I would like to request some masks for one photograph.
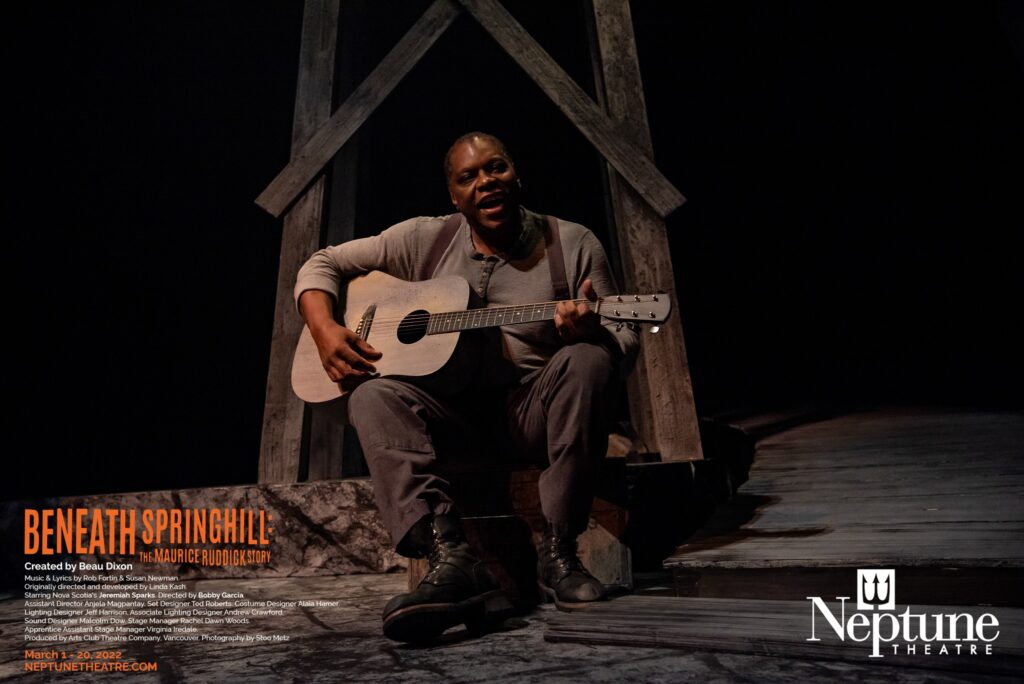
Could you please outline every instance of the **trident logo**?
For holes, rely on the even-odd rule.
[[[857,572],[858,610],[890,610],[895,608],[895,571],[891,569],[859,569]]]

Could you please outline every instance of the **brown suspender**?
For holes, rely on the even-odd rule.
[[[444,253],[452,241],[462,222],[463,218],[462,213],[455,213],[448,217],[441,231],[438,235],[431,247],[426,261],[421,272],[420,280],[427,280],[433,277],[435,271]]]
[[[549,229],[545,236],[552,288],[555,295],[555,300],[562,301],[571,299],[570,292],[566,278],[565,267],[560,238],[557,218],[550,216],[545,216]]]
[[[567,282],[557,219],[551,216],[546,216],[545,220],[548,227],[545,237],[551,281],[555,300],[561,301],[570,299],[571,295]],[[431,247],[426,261],[421,271],[421,280],[426,280],[432,277],[444,254],[454,238],[463,221],[462,213],[455,213],[447,218],[443,227]]]

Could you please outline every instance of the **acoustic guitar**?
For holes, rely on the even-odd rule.
[[[483,308],[467,309],[470,299],[470,287],[467,281],[457,276],[446,276],[418,282],[408,282],[375,270],[349,280],[341,295],[344,306],[343,325],[368,342],[383,355],[373,362],[379,376],[425,377],[441,369],[453,355],[461,331],[521,324],[553,319],[558,301]],[[322,365],[317,348],[308,327],[304,327],[293,359],[291,379],[293,389],[300,398],[309,403],[320,403],[339,398],[347,393],[339,384],[331,381]],[[574,301],[588,303],[596,313],[621,325],[650,324],[654,333],[670,314],[671,304],[666,294],[623,295],[601,298],[594,302],[584,299]]]

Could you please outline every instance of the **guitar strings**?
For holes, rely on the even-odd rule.
[[[515,320],[517,315],[534,315],[536,311],[546,309],[561,303],[561,301],[548,301],[529,304],[483,308],[434,313],[411,314],[401,318],[374,318],[371,323],[371,330],[375,332],[393,332],[404,327],[410,331],[429,330],[433,317],[454,316],[441,324],[435,332],[452,332],[482,327],[494,327],[527,323],[548,321],[553,319],[546,316],[542,318],[527,320],[522,318]],[[486,313],[477,321],[478,325],[471,325],[471,321],[462,315],[477,312],[491,312],[493,319],[485,323],[488,314]],[[607,298],[600,298],[595,302],[585,299],[566,300],[576,303],[598,304],[612,302]],[[445,328],[462,317],[456,327],[450,330]],[[505,317],[511,316],[512,320],[496,320],[499,315]],[[644,322],[655,323],[653,320],[639,319]],[[633,303],[626,300],[622,304]]]
[[[405,322],[397,323],[393,322],[377,323],[375,320],[371,325],[371,332],[392,331],[402,328],[407,328],[411,330],[418,329],[427,329],[432,322],[429,320],[420,320],[411,323]],[[500,321],[496,320],[486,324],[477,326],[473,326],[467,321],[463,321],[463,325],[465,325],[469,328],[476,327],[492,327],[506,325],[524,324],[534,322],[546,322],[554,319],[551,317],[544,317],[533,320],[523,319]],[[445,328],[447,324],[443,324],[439,327]]]
[[[426,312],[422,314],[411,314],[401,318],[389,317],[372,319],[372,323],[375,328],[380,324],[385,325],[395,323],[399,324],[405,322],[425,321],[432,317],[451,315],[473,314],[477,312],[497,312],[504,309],[506,314],[516,315],[516,309],[525,309],[520,313],[528,313],[527,309],[545,307],[559,304],[561,301],[547,301],[520,305],[502,306],[434,313]],[[585,303],[597,304],[608,300],[599,299],[596,303],[586,299],[570,300],[574,303]]]
[[[473,318],[462,314],[471,314],[477,311],[497,311],[497,309],[479,309],[433,314],[423,314],[411,315],[404,318],[392,318],[372,319],[371,328],[375,332],[396,330],[405,327],[412,329],[419,328],[427,328],[436,320],[441,320],[440,327],[445,327],[454,324],[458,327],[465,326],[469,328],[476,327],[489,327],[548,321],[553,319],[554,311],[549,316],[545,315],[539,318],[531,318],[537,313],[537,309],[531,309],[523,311],[509,311],[476,317],[476,325],[472,324]],[[452,316],[446,319],[440,317]]]

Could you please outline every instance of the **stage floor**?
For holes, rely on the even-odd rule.
[[[803,600],[807,595],[840,596],[855,590],[853,571],[859,568],[895,568],[899,603],[1024,606],[1020,579],[1024,562],[1024,413],[917,409],[878,409],[822,418],[759,439],[747,481],[701,530],[663,564],[674,572],[680,595],[707,597]]]
[[[528,615],[508,620],[500,631],[473,639],[460,627],[431,647],[412,648],[388,641],[381,635],[380,612],[388,598],[405,590],[406,574],[249,579],[187,580],[190,592],[241,592],[251,600],[320,600],[334,604],[285,610],[282,616],[254,618],[250,624],[201,627],[202,634],[286,634],[287,640],[256,643],[163,641],[119,644],[132,659],[158,662],[157,673],[102,676],[102,681],[203,682],[501,682],[856,681],[915,682],[1010,681],[978,672],[943,671],[943,661],[900,667],[897,657],[881,662],[838,654],[818,658],[797,626],[798,638],[764,641],[765,625],[793,609],[797,620],[809,607],[806,596],[857,596],[856,569],[894,568],[896,603],[923,606],[991,606],[1015,633],[1001,645],[1020,652],[1019,582],[1024,556],[1024,417],[1017,413],[889,410],[853,413],[806,423],[760,438],[747,483],[667,565],[669,572],[640,581],[642,596],[623,597],[577,619],[543,605]],[[0,602],[0,680],[24,677],[25,600],[11,597]]]
[[[405,589],[404,574],[279,579],[203,580],[188,583],[191,591],[241,591],[252,599],[322,599],[340,602],[337,607],[307,608],[232,629],[232,633],[286,633],[292,638],[287,642],[253,644],[200,642],[196,643],[119,644],[133,659],[158,661],[159,672],[145,674],[105,675],[87,681],[122,682],[440,682],[678,682],[682,681],[833,682],[839,680],[891,682],[1004,682],[1010,679],[875,665],[866,659],[861,663],[721,653],[708,649],[690,651],[644,647],[550,643],[543,638],[548,624],[564,615],[545,605],[526,617],[509,619],[502,631],[470,639],[464,629],[452,630],[437,646],[414,648],[390,642],[380,634],[380,612],[388,597]],[[0,654],[0,680],[24,678],[28,681],[68,681],[68,674],[23,676],[23,601],[19,599],[0,602]],[[210,626],[204,630],[213,634],[224,629]]]

